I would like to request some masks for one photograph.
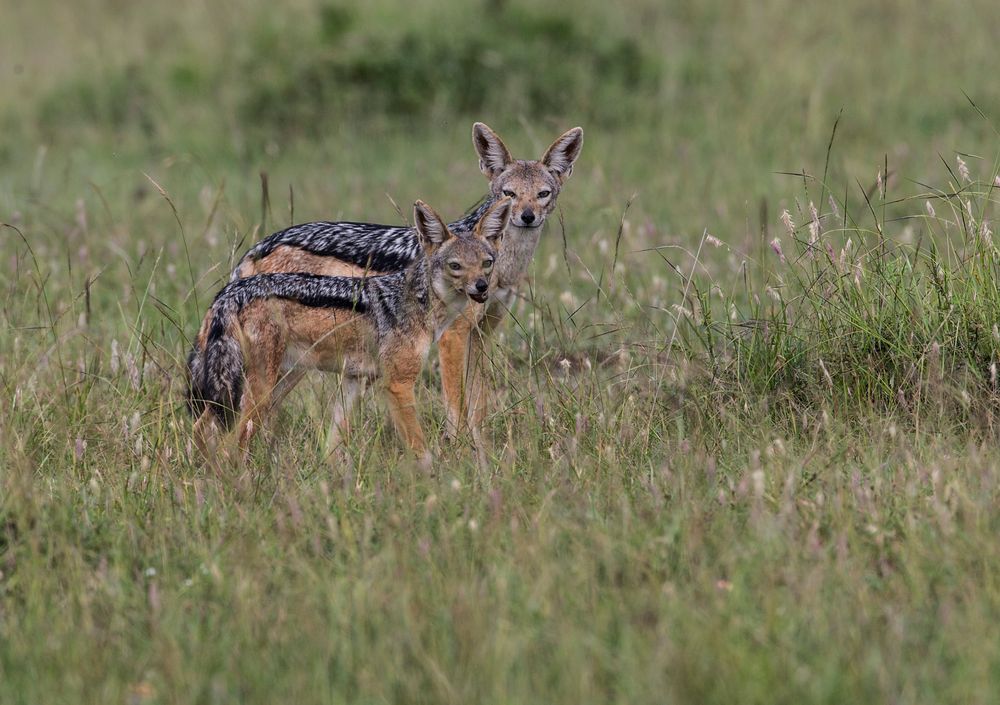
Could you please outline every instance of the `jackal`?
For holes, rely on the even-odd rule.
[[[539,160],[515,160],[499,136],[484,123],[474,123],[473,142],[483,172],[490,181],[490,192],[479,207],[467,216],[448,225],[455,233],[468,232],[499,199],[511,198],[511,216],[503,246],[497,258],[489,300],[485,305],[470,304],[439,339],[439,354],[447,413],[447,434],[456,434],[461,427],[466,406],[474,432],[486,413],[481,376],[483,340],[503,318],[526,275],[546,219],[554,209],[562,186],[571,173],[583,145],[583,130],[576,126],[558,137]],[[245,254],[232,274],[232,280],[266,272],[306,272],[316,274],[349,276],[397,271],[409,265],[420,253],[419,239],[413,228],[350,222],[316,222],[293,226],[263,239]]]
[[[497,249],[511,213],[511,199],[505,198],[492,204],[471,232],[453,233],[432,208],[419,201],[414,206],[415,231],[422,254],[394,273],[368,277],[327,276],[310,273],[259,274],[230,282],[216,297],[205,318],[188,361],[191,409],[200,416],[195,424],[196,442],[209,458],[220,430],[229,428],[238,420],[238,442],[245,455],[252,435],[261,428],[267,416],[309,369],[341,372],[343,389],[334,411],[335,443],[347,430],[349,409],[371,379],[382,377],[386,388],[392,420],[403,441],[427,463],[426,446],[414,405],[414,387],[430,345],[462,313],[469,301],[486,302],[497,258]]]

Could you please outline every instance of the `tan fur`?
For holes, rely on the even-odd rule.
[[[575,127],[557,138],[538,161],[514,160],[498,135],[481,122],[473,127],[473,142],[479,156],[481,169],[490,181],[491,192],[497,197],[511,197],[512,212],[495,269],[490,301],[487,305],[470,305],[439,341],[439,357],[442,374],[442,384],[447,410],[447,435],[459,435],[467,422],[475,439],[490,406],[484,375],[486,341],[506,315],[526,277],[541,234],[541,226],[522,227],[524,212],[531,210],[537,222],[544,222],[554,209],[561,186],[572,172],[572,167],[582,145],[582,130]]]
[[[491,245],[498,239],[509,216],[509,199],[502,199],[481,220],[471,236],[455,237],[435,213],[418,201],[414,219],[427,218],[420,210],[431,213],[443,231],[441,243],[433,249],[423,244],[429,262],[438,262],[437,274],[431,274],[430,313],[401,321],[401,325],[380,337],[367,316],[346,309],[309,307],[289,299],[269,298],[251,301],[239,312],[227,333],[241,340],[245,381],[236,433],[242,458],[255,434],[264,427],[268,416],[309,369],[341,373],[344,382],[342,395],[334,409],[334,444],[338,443],[348,433],[348,418],[351,406],[371,378],[380,377],[385,387],[391,419],[402,439],[425,463],[429,461],[424,435],[417,416],[414,389],[436,329],[442,330],[464,301],[472,302],[467,296],[485,294],[475,287],[476,282],[490,281],[496,252]],[[213,458],[220,434],[213,412],[207,408],[195,423],[196,444],[207,457]],[[265,263],[266,268],[279,261],[285,265],[297,257],[322,260],[322,274],[354,274],[353,268],[335,260],[306,255],[290,249],[279,259]],[[204,351],[214,312],[210,309],[196,338],[196,351]],[[446,292],[447,300],[434,293],[439,287]],[[446,264],[457,264],[462,268],[449,270]]]
[[[337,259],[309,253],[297,248],[288,246],[280,246],[267,256],[255,261],[246,261],[241,265],[239,273],[240,277],[252,276],[256,274],[300,272],[329,276],[374,276],[382,273],[363,269]]]
[[[569,176],[582,145],[583,131],[578,127],[568,130],[554,141],[539,160],[514,160],[499,136],[483,123],[476,123],[473,128],[473,142],[480,159],[480,168],[490,181],[491,194],[497,198],[509,197],[512,201],[511,216],[495,267],[488,313],[486,306],[470,303],[467,310],[439,340],[439,356],[447,415],[446,434],[457,435],[468,421],[475,437],[489,405],[483,378],[484,348],[486,339],[505,316],[526,276],[542,231],[541,225],[554,210],[561,187]],[[333,258],[306,253],[291,247],[280,247],[266,257],[243,264],[240,276],[266,272],[305,272],[332,275],[358,276],[364,273],[361,269]],[[523,218],[529,211],[535,217],[529,228]]]

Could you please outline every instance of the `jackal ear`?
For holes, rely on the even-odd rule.
[[[512,208],[512,198],[506,197],[496,202],[485,214],[476,225],[476,234],[489,242],[491,246],[496,247],[504,233],[510,217]]]
[[[414,203],[414,222],[421,245],[428,253],[433,251],[452,236],[447,226],[439,215],[429,206],[419,200]]]
[[[488,178],[492,179],[504,170],[513,160],[508,149],[498,135],[484,123],[476,122],[473,127],[473,143],[476,151],[480,158],[480,169]]]
[[[569,130],[555,140],[542,157],[541,161],[557,178],[561,183],[571,175],[573,166],[580,153],[583,143],[583,130],[579,126]]]

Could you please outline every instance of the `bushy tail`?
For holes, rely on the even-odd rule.
[[[188,358],[189,388],[189,406],[195,415],[200,415],[206,407],[212,410],[226,430],[232,426],[238,414],[244,381],[244,357],[237,317],[242,308],[253,301],[274,297],[291,300],[304,306],[339,308],[360,313],[366,311],[370,304],[366,280],[358,278],[322,276],[302,273],[296,274],[259,274],[230,282],[217,296],[209,312],[210,319],[203,350],[197,343]],[[392,274],[387,277],[397,277],[401,274]]]
[[[240,307],[235,297],[222,295],[213,303],[210,325],[203,350],[199,349],[197,342],[188,358],[189,390],[188,404],[193,414],[199,416],[207,406],[214,413],[224,429],[230,429],[236,420],[243,386],[244,372],[243,352],[239,339],[231,330]]]

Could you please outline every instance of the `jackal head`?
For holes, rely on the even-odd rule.
[[[485,124],[476,122],[473,128],[473,142],[480,159],[480,168],[490,180],[492,195],[497,198],[508,197],[512,199],[511,224],[521,228],[539,228],[554,208],[562,185],[572,172],[573,165],[580,153],[583,142],[583,130],[579,127],[570,129],[554,141],[540,160],[514,160],[498,135]]]
[[[485,303],[489,294],[489,284],[499,244],[510,217],[511,209],[511,198],[501,198],[485,213],[471,233],[454,234],[434,210],[418,199],[414,206],[414,221],[419,240],[427,258],[428,274],[434,293],[445,302],[461,301],[466,296],[479,303]]]

